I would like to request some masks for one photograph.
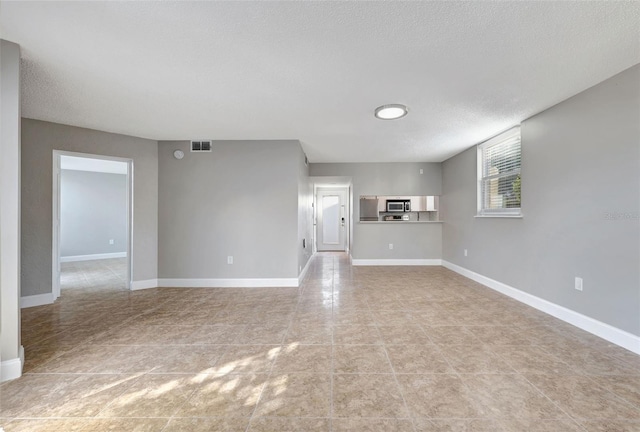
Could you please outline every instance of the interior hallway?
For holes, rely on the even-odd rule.
[[[215,289],[153,289],[131,292],[118,289],[61,297],[55,304],[22,310],[23,338],[27,360],[24,377],[0,385],[0,425],[7,431],[100,431],[104,430],[151,431],[347,431],[636,431],[640,430],[640,357],[501,295],[441,267],[352,267],[342,253],[317,254],[301,288]]]
[[[65,262],[61,263],[60,286],[62,292],[62,296],[72,295],[77,296],[87,296],[97,292],[114,291],[118,291],[127,290],[126,280],[127,276],[127,258],[112,258],[108,259],[92,260],[87,261]]]

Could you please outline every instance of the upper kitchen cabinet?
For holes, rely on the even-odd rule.
[[[410,199],[411,210],[414,211],[425,211],[426,209],[426,196],[411,196]]]
[[[411,211],[438,211],[439,196],[410,196],[411,207]]]
[[[427,196],[426,199],[426,211],[438,211],[439,197],[440,196]]]

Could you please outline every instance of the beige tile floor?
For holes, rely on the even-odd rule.
[[[120,288],[76,287],[73,294],[64,295],[53,305],[23,310],[23,339],[27,361],[23,378],[0,385],[0,423],[5,431],[512,431],[640,431],[640,357],[507,298],[441,267],[406,267],[352,268],[343,254],[329,253],[316,256],[302,288],[228,289],[154,289],[128,293]]]
[[[113,258],[109,259],[69,262],[61,263],[60,286],[66,298],[73,295],[84,296],[91,294],[106,292],[110,293],[117,290],[126,290],[127,264],[127,258]]]

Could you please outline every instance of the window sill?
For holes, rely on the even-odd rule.
[[[505,218],[518,219],[522,219],[524,215],[520,214],[498,214],[494,215],[475,215],[474,218]]]

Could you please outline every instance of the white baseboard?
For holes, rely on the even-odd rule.
[[[315,255],[315,253],[313,253],[309,258],[305,266],[298,277],[298,285],[299,287],[306,275],[306,274]]]
[[[353,266],[437,266],[442,265],[442,259],[357,259],[351,258],[351,262]]]
[[[248,288],[271,287],[299,287],[298,278],[247,278],[243,279],[239,278],[234,278],[224,279],[220,278],[216,279],[185,279],[163,278],[158,280],[158,287],[174,287],[197,288]]]
[[[116,258],[123,258],[127,257],[127,252],[119,252],[115,253],[111,253],[95,254],[86,255],[72,256],[60,257],[60,262],[71,262],[84,261],[105,259]]]
[[[52,293],[43,294],[28,296],[21,297],[21,308],[27,308],[45,305],[52,304],[54,301],[54,297]]]
[[[507,285],[469,270],[455,264],[443,260],[442,265],[451,270],[532,307],[548,314],[617,345],[629,350],[640,355],[640,337],[569,309]]]
[[[131,286],[131,291],[140,290],[154,288],[158,288],[158,279],[150,279],[148,280],[132,281]]]
[[[19,356],[20,357],[0,362],[0,382],[3,382],[11,380],[16,379],[22,376],[22,371],[24,363],[24,350],[23,346],[20,346],[19,352]]]

